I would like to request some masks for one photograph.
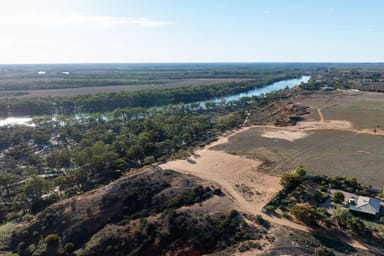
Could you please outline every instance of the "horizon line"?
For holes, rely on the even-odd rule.
[[[104,65],[127,64],[185,64],[384,64],[384,61],[355,61],[357,62],[351,61],[216,61],[218,62],[212,61],[213,62],[207,61],[193,61],[189,62],[185,61],[175,62],[161,62],[154,61],[152,62],[61,62],[39,63],[0,63],[0,66],[11,65]]]

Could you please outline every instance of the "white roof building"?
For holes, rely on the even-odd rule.
[[[358,196],[356,200],[355,199],[356,204],[354,205],[350,205],[349,209],[352,211],[353,211],[374,215],[378,214],[380,211],[380,200],[363,196]]]

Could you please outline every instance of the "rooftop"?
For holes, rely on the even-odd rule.
[[[356,200],[356,205],[350,205],[349,209],[353,211],[355,211],[370,214],[375,215],[380,212],[380,200],[363,196],[358,196]]]

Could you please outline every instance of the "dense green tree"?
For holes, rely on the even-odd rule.
[[[283,173],[281,177],[280,184],[284,187],[288,189],[291,189],[297,186],[302,182],[303,178],[295,173]]]
[[[291,206],[290,209],[290,214],[292,215],[299,220],[307,224],[308,224],[312,225],[318,223],[316,222],[322,219],[321,215],[319,215],[315,207],[312,206],[307,203],[303,203],[305,204],[296,204]]]
[[[36,175],[32,175],[32,176],[28,178],[22,188],[22,190],[26,195],[32,199],[32,201],[36,201],[40,200],[42,195],[47,192],[49,188],[49,184],[45,179],[41,177]]]
[[[5,190],[7,194],[8,195],[9,195],[9,191],[11,184],[18,182],[21,178],[21,177],[12,173],[0,173],[0,187],[1,195],[4,190]]]
[[[333,197],[333,201],[336,203],[343,203],[345,198],[344,194],[342,192],[338,191],[336,191],[335,193],[334,191]]]

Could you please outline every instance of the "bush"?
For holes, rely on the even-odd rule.
[[[344,194],[342,192],[336,191],[333,195],[333,201],[336,203],[343,203],[345,198]]]
[[[319,256],[334,256],[335,254],[331,251],[328,250],[328,249],[321,247],[317,248],[316,248],[314,252],[314,255]]]
[[[144,163],[147,165],[152,164],[156,162],[156,160],[154,156],[148,156],[144,158]]]
[[[328,194],[325,194],[319,191],[316,191],[314,194],[314,199],[316,202],[316,203],[320,204],[326,202],[324,201],[328,198]]]
[[[319,215],[316,208],[308,204],[309,203],[305,203],[303,204],[299,204],[293,205],[290,209],[290,214],[294,216],[298,220],[310,225],[316,224],[318,220],[322,219],[322,216]]]
[[[59,236],[56,234],[50,234],[46,236],[44,240],[47,245],[49,246],[53,245],[57,245],[59,241]]]
[[[64,252],[67,254],[69,254],[73,252],[75,248],[74,243],[70,242],[69,242],[65,244],[64,248]]]
[[[36,249],[36,248],[35,244],[32,244],[28,246],[27,251],[28,253],[32,254]]]
[[[24,242],[20,242],[17,246],[17,250],[18,252],[22,251],[25,246],[25,243]]]
[[[295,173],[284,173],[281,177],[280,183],[285,189],[290,190],[291,190],[298,186],[303,181],[303,177]]]
[[[22,221],[24,222],[28,222],[33,219],[33,215],[32,215],[28,213],[24,215],[23,214]]]
[[[287,218],[287,219],[291,217],[290,216],[289,213],[284,211],[283,213],[282,211],[282,217]]]
[[[271,205],[266,205],[268,206],[265,206],[266,211],[269,212],[274,212],[275,211],[275,207]]]
[[[295,174],[300,175],[298,176],[304,177],[307,173],[307,172],[302,165],[299,165],[295,170]]]

